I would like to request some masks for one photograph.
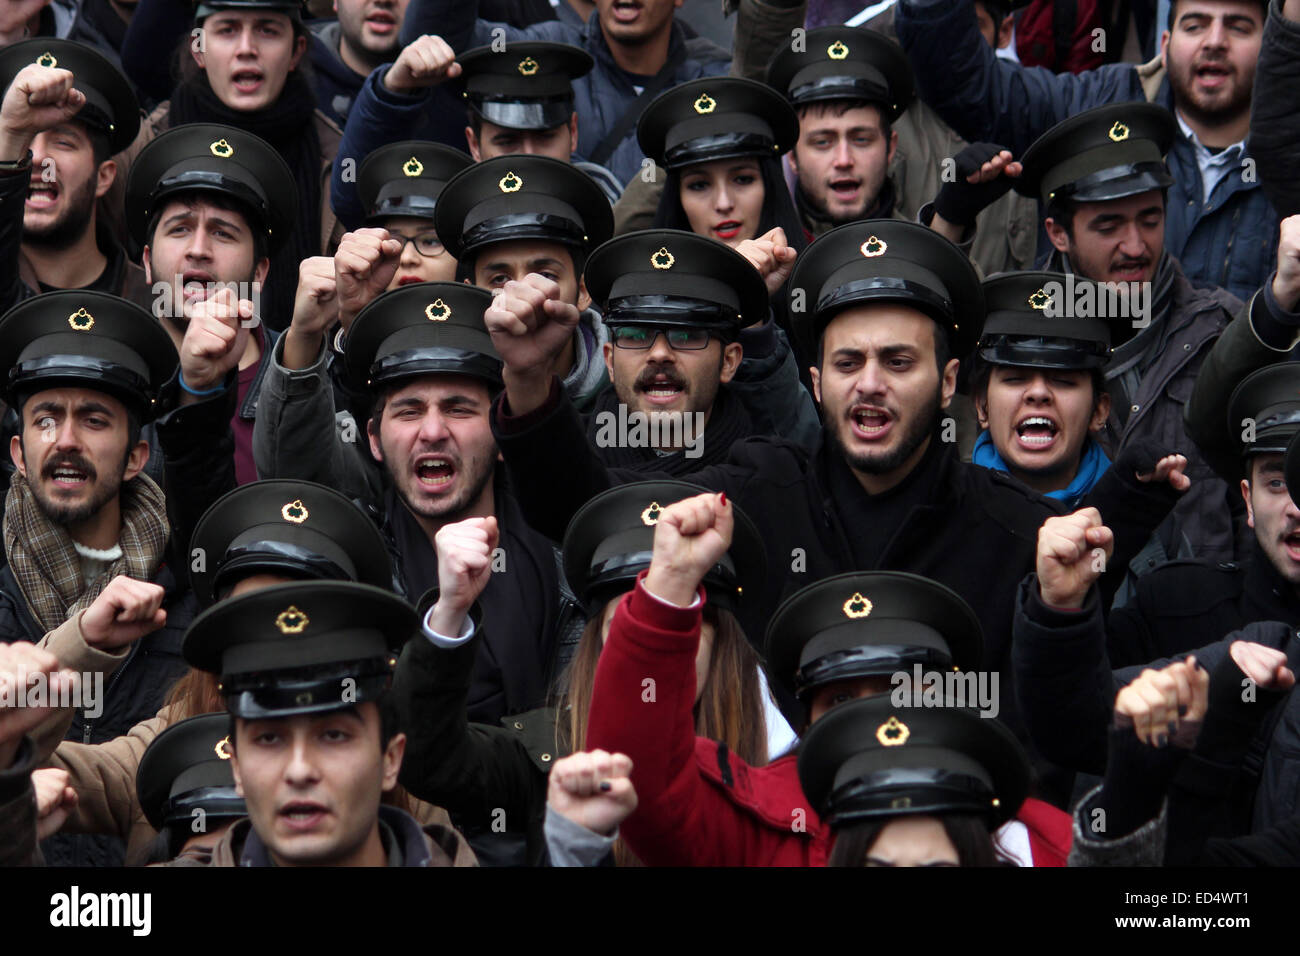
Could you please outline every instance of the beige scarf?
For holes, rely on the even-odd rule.
[[[91,604],[115,576],[123,575],[149,582],[158,568],[167,542],[168,526],[164,494],[155,482],[142,473],[123,485],[120,492],[122,527],[119,543],[123,553],[92,581],[83,582],[81,562],[68,530],[50,520],[40,508],[25,477],[14,472],[5,504],[4,539],[7,559],[32,614],[46,634]]]

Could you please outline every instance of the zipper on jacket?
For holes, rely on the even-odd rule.
[[[104,691],[104,698],[101,702],[101,714],[107,707],[107,702],[112,689],[122,673],[130,664],[136,655],[140,640],[144,639],[143,637],[132,643],[131,649],[126,659],[111,677]],[[82,743],[90,745],[94,724],[94,719],[86,718],[84,707],[82,711],[83,723],[83,736]]]

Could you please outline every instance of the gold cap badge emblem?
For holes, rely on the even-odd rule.
[[[863,256],[869,258],[881,256],[885,253],[888,247],[886,242],[872,234],[860,247],[860,251]]]
[[[523,180],[512,171],[506,173],[506,175],[502,177],[498,184],[501,191],[505,193],[512,193],[517,191],[523,186]]]
[[[873,605],[871,601],[856,591],[841,607],[846,617],[853,619],[863,618],[869,615],[873,609]]]
[[[293,605],[276,615],[275,626],[284,634],[298,634],[303,632],[310,622],[308,616]]]
[[[38,65],[48,68],[52,68],[56,67],[58,62],[56,57],[51,53],[47,51],[40,55],[35,62]]]
[[[234,151],[233,147],[228,143],[226,139],[222,138],[210,145],[210,150],[213,155],[222,158],[228,158],[232,156]]]
[[[651,259],[652,268],[659,270],[666,270],[672,268],[675,262],[675,258],[665,247],[661,247],[659,250],[652,254]]]
[[[829,58],[836,60],[842,60],[846,58],[850,52],[848,46],[841,41],[838,40],[827,48],[827,54]]]
[[[1031,308],[1041,311],[1051,302],[1051,298],[1047,293],[1045,289],[1041,288],[1029,297],[1027,301]]]
[[[693,104],[695,111],[699,114],[711,114],[715,109],[717,104],[715,100],[706,93],[702,93]]]
[[[218,741],[214,747],[215,754],[222,760],[229,760],[232,755],[229,749],[229,735]]]
[[[662,512],[661,506],[656,502],[652,502],[646,509],[641,512],[641,519],[645,525],[652,526],[656,524]]]
[[[444,302],[440,297],[432,303],[426,306],[425,313],[427,318],[431,321],[446,321],[452,313],[451,307]]]
[[[71,328],[77,331],[88,331],[93,328],[95,321],[93,316],[83,306],[75,312],[69,315],[68,322]]]
[[[891,715],[887,721],[878,727],[876,734],[876,738],[881,745],[887,747],[904,745],[911,734],[909,728],[895,717]]]
[[[539,66],[538,62],[530,56],[528,56],[518,64],[518,71],[521,75],[528,76],[533,76],[538,72]]]
[[[284,505],[281,510],[282,517],[285,521],[296,524],[301,524],[306,521],[309,516],[309,511],[300,499],[297,499]]]
[[[403,164],[402,169],[405,176],[413,178],[421,175],[424,169],[423,164],[415,157],[413,156]]]
[[[1129,136],[1130,130],[1126,125],[1118,121],[1116,121],[1109,131],[1108,136],[1112,141],[1119,142],[1126,140]]]

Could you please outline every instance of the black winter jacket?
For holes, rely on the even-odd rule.
[[[549,706],[502,718],[497,724],[471,722],[466,713],[472,673],[480,656],[478,646],[485,638],[481,617],[475,608],[475,636],[456,648],[438,648],[421,635],[411,640],[402,652],[392,686],[408,745],[400,781],[414,796],[446,808],[478,853],[482,847],[489,859],[501,856],[490,843],[501,843],[518,851],[515,858],[501,861],[518,865],[542,865],[547,856],[543,831],[549,770],[556,760],[568,755],[567,745],[561,750],[556,731],[557,712]],[[496,833],[507,839],[491,840]]]
[[[959,461],[954,447],[937,442],[922,467],[934,467],[937,495],[930,503],[912,508],[875,561],[859,564],[842,518],[844,507],[831,493],[828,466],[833,451],[821,443],[812,453],[780,439],[752,438],[733,445],[728,461],[681,477],[728,495],[757,523],[766,540],[767,576],[756,600],[741,608],[738,617],[751,641],[758,643],[779,603],[799,589],[831,575],[857,570],[896,570],[920,574],[949,586],[971,606],[983,626],[985,645],[983,669],[1001,671],[1001,720],[1023,733],[1010,680],[1010,638],[1016,583],[1034,564],[1038,529],[1046,518],[1061,511],[1059,503],[1041,497],[1008,476]],[[582,422],[555,379],[549,402],[531,415],[519,418],[503,417],[504,395],[493,408],[493,427],[524,514],[532,525],[551,537],[561,536],[570,517],[593,495],[615,484],[661,477],[647,472],[605,468],[588,444]],[[788,699],[780,701],[795,727],[802,723],[797,706]]]
[[[1023,715],[1034,745],[1051,761],[1081,772],[1101,774],[1106,765],[1108,728],[1117,692],[1147,667],[1158,669],[1173,661],[1165,658],[1112,671],[1107,657],[1105,631],[1094,589],[1079,612],[1059,612],[1046,607],[1039,596],[1037,578],[1031,574],[1022,583],[1018,597],[1013,639],[1015,679]],[[1259,737],[1252,745],[1258,753],[1251,771],[1256,787],[1241,830],[1258,831],[1285,822],[1300,810],[1300,694],[1288,693],[1275,720],[1266,721]],[[1243,621],[1230,631],[1220,631],[1218,639],[1191,650],[1200,665],[1211,672],[1226,658],[1230,644],[1236,640],[1258,641],[1287,651],[1292,669],[1300,666],[1300,641],[1296,641],[1293,621],[1281,629],[1268,622]],[[1232,610],[1231,601],[1206,609],[1207,627],[1218,628]],[[1263,599],[1259,593],[1243,598],[1243,606]],[[1183,599],[1195,601],[1197,597],[1189,592]]]

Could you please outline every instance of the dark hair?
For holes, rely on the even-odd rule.
[[[808,103],[795,108],[801,125],[808,114],[815,112],[819,114],[830,113],[838,117],[854,109],[867,108],[874,109],[878,115],[883,140],[888,141],[892,130],[891,121],[879,104],[862,99],[833,99]]]
[[[112,393],[105,393],[122,403],[126,417],[127,440],[123,460],[124,470],[132,450],[140,440],[143,427],[143,417],[140,408],[129,397]],[[38,383],[34,383],[33,391],[15,394],[15,411],[19,419],[18,433],[21,438],[26,429],[22,422],[22,411],[29,399],[41,390]],[[93,389],[93,384],[84,386]]]
[[[167,205],[173,202],[192,204],[200,201],[222,211],[238,213],[245,220],[253,239],[254,264],[269,257],[269,236],[262,225],[260,219],[248,205],[226,194],[207,190],[185,190],[165,197],[150,217],[145,232],[146,244],[153,246],[155,233]]]
[[[934,814],[941,823],[957,854],[958,864],[963,867],[1011,866],[1010,862],[995,845],[986,821],[972,814]],[[832,867],[863,867],[868,853],[887,824],[903,817],[899,816],[852,823],[836,829],[834,846],[826,865]]]
[[[969,381],[969,392],[972,398],[977,400],[986,396],[994,363],[987,362],[976,352],[973,356],[971,363],[971,373]],[[1093,390],[1093,409],[1106,391],[1104,372],[1098,368],[1088,369]]]
[[[114,154],[111,147],[108,133],[97,126],[82,123],[83,127],[91,146],[93,159],[96,167],[111,159]]]
[[[1065,197],[1050,199],[1043,211],[1043,219],[1052,219],[1063,227],[1069,239],[1073,240],[1074,219],[1082,203]],[[1167,187],[1158,189],[1161,195],[1163,205],[1167,211],[1168,202]]]
[[[1073,221],[1079,204],[1067,198],[1052,198],[1046,205],[1043,212],[1044,220],[1051,218],[1064,229],[1068,237],[1073,241]]]
[[[1171,0],[1166,25],[1168,30],[1172,31],[1176,20],[1176,9],[1180,0]],[[1267,18],[1268,0],[1256,0],[1256,5],[1260,8],[1262,21],[1266,22]]]
[[[761,156],[752,158],[757,163],[764,188],[763,206],[755,237],[761,236],[776,227],[782,228],[790,246],[800,252],[807,246],[803,225],[781,170],[779,157]],[[690,170],[689,166],[679,170],[670,170],[656,210],[654,228],[671,228],[689,232],[693,231],[680,199],[681,174]]]
[[[192,32],[185,32],[171,55],[173,78],[179,83],[190,83],[204,70],[199,66],[190,52],[196,37]],[[310,32],[300,19],[284,14],[290,21],[294,45],[299,37],[307,37],[309,45],[297,66],[289,71],[289,74],[298,73],[310,80],[313,75],[310,64]],[[192,29],[204,30],[204,25],[196,22]],[[233,8],[213,12],[213,14],[224,12],[239,12]],[[272,13],[283,13],[283,11],[267,10],[259,12]]]

